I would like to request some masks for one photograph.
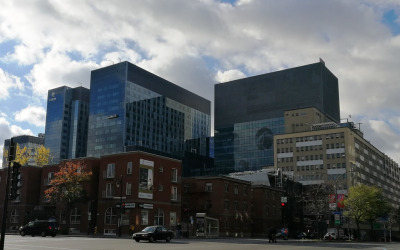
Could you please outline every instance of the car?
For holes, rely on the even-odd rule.
[[[174,232],[170,230],[164,226],[148,226],[141,231],[133,234],[131,238],[137,242],[141,240],[145,240],[150,242],[154,242],[158,240],[164,240],[169,243],[174,236]]]
[[[19,228],[19,232],[21,236],[29,235],[33,236],[38,235],[45,237],[49,235],[53,237],[55,237],[57,234],[59,230],[59,226],[58,226],[57,222],[53,221],[43,220],[34,220],[36,221],[31,221],[27,224],[26,225]]]
[[[297,234],[296,238],[299,239],[306,239],[307,238],[307,234],[303,232],[301,232]]]
[[[325,234],[323,238],[325,239],[323,240],[328,240],[335,239],[337,238],[336,233],[332,232],[329,232]]]

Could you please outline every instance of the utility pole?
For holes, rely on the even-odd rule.
[[[9,191],[9,184],[11,173],[11,165],[13,160],[14,162],[15,158],[15,150],[14,139],[12,138],[11,137],[8,156],[8,168],[7,173],[6,184],[4,200],[4,205],[2,223],[1,231],[0,250],[4,250],[5,236],[8,209]]]

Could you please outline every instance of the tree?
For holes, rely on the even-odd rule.
[[[305,186],[302,195],[301,199],[304,205],[306,212],[311,215],[315,216],[317,223],[317,228],[318,234],[320,234],[320,221],[327,212],[329,212],[328,204],[330,199],[329,195],[333,192],[332,186],[321,183],[322,184],[311,185]]]
[[[17,162],[21,164],[23,166],[27,165],[28,162],[31,157],[31,149],[29,149],[25,146],[21,149],[18,143],[16,146],[16,149],[15,162]]]
[[[41,167],[48,164],[49,163],[50,155],[50,149],[49,149],[42,145],[36,147],[35,150],[33,158],[34,158],[34,161],[37,166]]]
[[[54,179],[51,180],[50,185],[51,187],[45,190],[45,194],[46,198],[53,202],[59,202],[63,204],[65,208],[66,212],[67,220],[67,233],[69,229],[69,215],[72,208],[75,203],[87,200],[86,190],[83,185],[90,180],[92,173],[91,171],[87,171],[87,166],[81,161],[66,161],[61,163],[59,171],[54,174]]]
[[[35,164],[40,167],[49,163],[50,155],[50,149],[49,149],[42,145],[40,145],[34,149],[33,159]],[[27,164],[32,157],[32,149],[26,147],[22,148],[21,149],[18,143],[16,147],[16,152],[15,159],[14,161],[19,163],[23,166]],[[6,165],[7,163],[8,165],[8,153],[9,153],[7,149],[3,149],[5,158],[7,161]]]
[[[25,145],[25,147],[21,149],[18,143],[16,146],[15,158],[14,161],[19,163],[23,166],[27,164],[30,158],[31,152],[30,148],[29,150]],[[8,150],[4,148],[3,150],[5,159],[6,159],[8,165],[8,156],[9,152]]]
[[[344,214],[354,221],[357,226],[358,235],[360,235],[360,223],[365,222],[371,222],[371,231],[373,233],[372,222],[380,216],[384,216],[387,215],[391,208],[388,202],[383,195],[381,190],[377,187],[360,184],[349,189],[348,197],[344,199],[344,204],[346,210]]]

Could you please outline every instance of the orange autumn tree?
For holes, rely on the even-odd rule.
[[[92,171],[87,171],[87,166],[82,163],[84,162],[74,161],[66,161],[61,163],[59,171],[55,173],[53,178],[50,183],[50,187],[45,191],[45,195],[47,199],[55,203],[62,203],[64,206],[66,214],[67,229],[66,234],[69,230],[70,219],[70,213],[75,203],[86,201],[87,197],[86,190],[83,184],[87,183],[92,175]]]

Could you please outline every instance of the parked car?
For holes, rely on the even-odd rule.
[[[55,237],[59,230],[59,226],[58,226],[57,222],[53,221],[41,220],[36,220],[30,222],[24,226],[19,227],[19,232],[21,236],[29,235],[33,236],[38,235],[45,237],[48,235]]]
[[[336,233],[332,232],[329,232],[324,235],[324,240],[338,239],[337,238],[337,237]]]
[[[307,238],[307,234],[303,232],[301,232],[297,234],[296,237],[298,239],[306,239]]]
[[[145,228],[140,232],[132,234],[132,239],[138,242],[141,240],[145,240],[150,242],[154,242],[158,240],[165,240],[166,242],[170,242],[170,241],[174,236],[174,232],[163,226],[150,226]]]

